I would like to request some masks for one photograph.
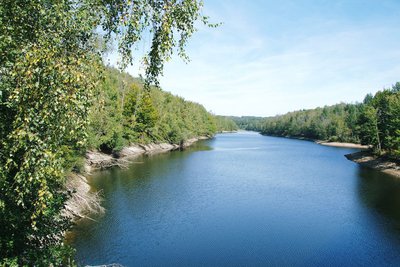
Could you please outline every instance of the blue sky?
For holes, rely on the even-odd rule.
[[[188,45],[187,50],[192,62],[186,64],[176,56],[166,64],[164,75],[161,79],[161,86],[165,90],[202,104],[209,110],[216,114],[227,115],[247,115],[268,116],[305,108],[311,108],[343,102],[361,101],[366,94],[389,86],[400,79],[400,0],[281,0],[277,1],[257,0],[205,0],[204,13],[210,16],[213,22],[220,22],[224,24],[215,30],[201,26]],[[133,75],[137,75],[138,70],[136,65],[128,69]]]

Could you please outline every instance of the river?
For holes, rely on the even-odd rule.
[[[91,187],[102,192],[106,214],[93,218],[97,221],[80,222],[74,229],[71,243],[77,249],[77,263],[93,265],[117,263],[127,266],[318,266],[322,265],[341,266],[397,266],[400,262],[400,180],[376,171],[365,169],[345,159],[344,155],[356,151],[352,149],[321,146],[312,142],[264,136],[251,132],[241,132],[233,134],[219,134],[213,139],[199,142],[187,150],[142,157],[135,160],[128,169],[113,169],[97,173],[90,178]]]

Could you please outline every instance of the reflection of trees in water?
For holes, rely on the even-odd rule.
[[[397,229],[400,231],[400,179],[394,177],[378,171],[364,168],[360,168],[359,171],[358,190],[359,196],[363,204],[364,204],[369,208],[373,209],[394,222]]]

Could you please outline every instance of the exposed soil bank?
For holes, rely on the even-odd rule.
[[[162,153],[175,150],[183,149],[190,146],[200,140],[208,139],[211,137],[204,136],[195,138],[191,138],[180,144],[173,144],[163,143],[159,144],[133,145],[124,148],[116,154],[107,154],[97,151],[88,151],[86,154],[86,160],[84,170],[84,174],[79,174],[73,173],[68,176],[66,186],[68,190],[74,191],[73,195],[68,201],[65,208],[64,213],[67,217],[77,220],[84,218],[90,219],[89,214],[104,212],[104,208],[101,205],[101,198],[97,192],[92,192],[86,178],[92,171],[106,169],[114,166],[125,167],[133,159],[145,154],[153,154]]]
[[[115,166],[125,166],[131,160],[141,155],[148,154],[153,154],[162,153],[175,150],[183,149],[190,146],[197,141],[202,140],[209,139],[210,137],[201,136],[203,137],[193,138],[187,140],[181,144],[171,144],[167,143],[153,144],[145,144],[147,145],[138,144],[132,145],[123,149],[117,153],[112,155],[103,153],[98,151],[88,151],[86,155],[86,162],[85,171],[89,173],[94,170],[98,170],[105,169]]]
[[[369,151],[362,151],[354,153],[345,155],[346,158],[363,166],[373,169],[378,170],[383,172],[400,178],[400,163],[390,159],[383,157],[378,157],[374,155]]]
[[[347,148],[367,149],[370,147],[368,145],[364,145],[352,143],[336,142],[317,141],[316,141],[314,141],[318,144],[326,146],[340,147]]]
[[[84,218],[90,219],[89,215],[92,213],[98,214],[104,212],[104,209],[101,205],[101,198],[98,193],[92,192],[90,191],[90,187],[85,176],[80,174],[73,173],[68,176],[66,184],[67,189],[73,191],[72,197],[67,201],[65,208],[63,212],[65,216],[75,221]]]

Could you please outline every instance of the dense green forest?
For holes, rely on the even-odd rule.
[[[66,176],[81,155],[89,148],[98,148],[104,151],[112,152],[131,142],[149,142],[156,141],[179,142],[191,136],[212,134],[217,128],[213,117],[200,106],[152,87],[158,85],[158,78],[163,72],[164,63],[175,53],[186,61],[185,46],[199,23],[215,28],[202,13],[203,2],[199,0],[167,1],[139,1],[117,0],[110,1],[84,0],[4,0],[0,6],[0,261],[0,266],[73,266],[73,251],[64,241],[64,235],[71,225],[71,221],[62,214],[64,206],[71,193],[65,189]],[[143,83],[111,69],[104,70],[103,57],[110,46],[116,48],[119,56],[119,68],[123,69],[133,62],[133,55],[144,34],[150,41],[135,58],[142,60],[146,78]]]
[[[359,138],[357,134],[356,124],[360,111],[361,105],[353,104],[338,104],[331,106],[327,106],[310,110],[305,110],[290,112],[284,115],[274,117],[265,119],[260,130],[264,134],[268,135],[281,136],[300,137],[312,139],[323,140],[346,142],[360,142]]]
[[[290,137],[302,138],[316,140],[347,142],[354,142],[372,146],[376,154],[384,154],[391,157],[400,159],[400,83],[397,83],[390,88],[379,91],[374,95],[368,94],[362,103],[348,104],[343,103],[331,106],[327,106],[314,109],[290,112],[286,114],[273,117],[262,118],[258,117],[231,117],[241,129],[258,131],[266,135]]]
[[[202,105],[192,102],[186,101],[182,98],[163,91],[153,86],[150,91],[145,90],[143,81],[136,79],[125,73],[120,73],[117,69],[107,68],[104,74],[104,81],[96,88],[95,99],[89,116],[88,145],[89,149],[98,149],[109,154],[119,150],[124,146],[135,143],[165,142],[179,144],[190,138],[200,136],[212,136],[217,130],[216,117],[206,111]]]
[[[225,132],[223,131],[231,132],[239,130],[239,126],[235,123],[231,117],[221,116],[215,116],[216,123],[218,132]]]
[[[228,118],[234,121],[239,128],[245,130],[254,131],[258,131],[261,129],[265,118],[264,117],[246,116],[237,117],[239,116],[230,116],[226,118]]]

